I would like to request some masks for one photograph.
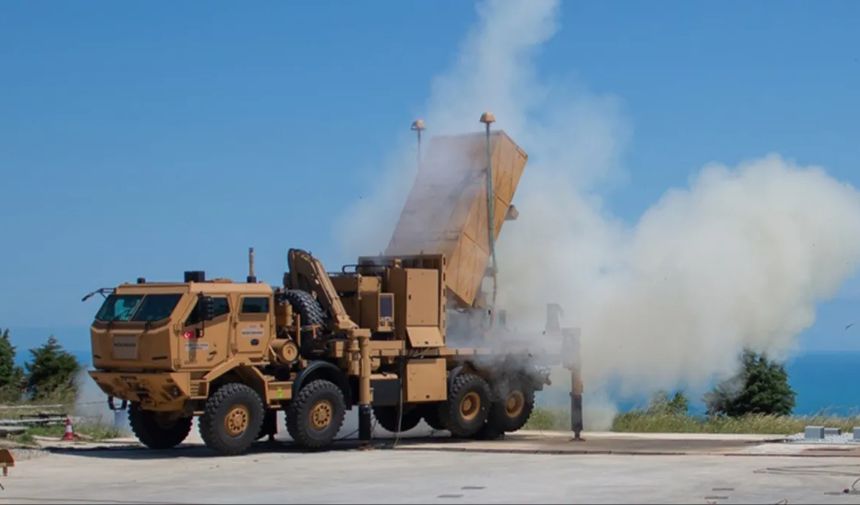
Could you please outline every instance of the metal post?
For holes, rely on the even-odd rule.
[[[581,349],[580,338],[578,329],[562,329],[563,345],[562,353],[565,361],[564,365],[571,373],[570,411],[571,421],[571,430],[574,434],[573,441],[585,441],[581,436],[583,429],[583,405],[582,400],[584,388],[581,375]]]
[[[369,330],[354,330],[355,335],[358,339],[360,356],[359,365],[359,439],[363,442],[370,442],[372,434],[371,415],[372,409],[371,405],[372,401],[371,380],[371,361],[369,345],[370,334]]]
[[[579,369],[577,368],[571,370],[571,379],[572,383],[571,392],[571,429],[574,433],[573,441],[585,441],[581,436],[583,428],[583,407],[582,403],[583,385]]]
[[[275,410],[267,409],[264,415],[264,419],[262,428],[260,433],[267,436],[267,442],[275,442],[275,436],[277,433],[277,411]]]
[[[490,271],[492,275],[493,284],[490,305],[490,327],[493,328],[495,321],[495,310],[497,291],[497,263],[495,251],[495,220],[494,216],[495,204],[493,177],[490,133],[491,125],[495,120],[494,115],[490,112],[484,112],[480,118],[480,122],[485,123],[486,137],[486,159],[487,163],[486,174],[487,210],[488,240],[488,245],[490,256]]]

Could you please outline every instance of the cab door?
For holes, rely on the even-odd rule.
[[[270,338],[272,324],[271,307],[271,296],[250,294],[239,296],[239,309],[237,317],[235,341],[237,353],[258,355],[264,357]]]
[[[197,308],[198,299],[193,305],[184,322],[179,351],[180,360],[183,367],[204,367],[208,368],[225,360],[228,348],[231,325],[231,309],[229,297],[220,295],[211,296],[213,309],[211,319],[201,320],[201,315]]]

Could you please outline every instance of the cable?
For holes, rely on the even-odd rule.
[[[333,441],[337,442],[341,441],[346,440],[353,436],[359,432],[359,429],[356,429],[348,434],[338,438]],[[375,419],[374,422],[371,428],[372,433],[375,429],[377,425],[377,421]]]
[[[393,449],[398,445],[400,438],[404,405],[403,396],[404,382],[406,362],[411,359],[415,358],[420,359],[424,358],[424,350],[410,350],[406,356],[400,356],[400,367],[399,376],[400,382],[398,408],[397,426],[395,435],[395,439],[392,446]]]
[[[399,391],[398,410],[397,427],[396,425],[395,439],[392,448],[395,448],[399,442],[400,434],[402,425],[403,405],[403,391],[404,387],[405,365],[405,360],[402,355],[400,358],[400,371],[399,376],[400,384]]]

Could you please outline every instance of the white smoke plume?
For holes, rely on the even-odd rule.
[[[120,434],[127,434],[131,432],[128,423],[126,410],[114,411],[109,410],[105,394],[85,370],[80,370],[75,377],[77,391],[74,409],[74,415],[89,424],[116,428]],[[121,401],[116,399],[116,407],[121,406]]]
[[[548,301],[559,303],[566,311],[565,325],[581,327],[585,379],[589,390],[615,377],[630,394],[680,386],[699,387],[734,370],[738,353],[745,347],[783,356],[790,352],[799,333],[814,322],[815,304],[835,294],[841,283],[856,270],[860,257],[860,192],[829,177],[821,167],[802,167],[774,154],[733,167],[715,164],[704,167],[686,188],[670,190],[632,226],[615,218],[602,209],[600,189],[604,183],[623,179],[619,161],[630,132],[617,99],[542,80],[533,64],[542,46],[557,31],[558,1],[489,0],[479,5],[477,25],[468,35],[451,70],[436,78],[426,115],[429,134],[479,131],[478,115],[486,109],[494,112],[501,127],[531,155],[514,200],[521,217],[505,226],[498,243],[500,274],[500,305],[517,328],[542,329]],[[395,182],[364,198],[338,222],[338,231],[350,230],[344,245],[349,254],[373,254],[384,249],[415,173],[412,145],[406,144],[392,156],[386,179]]]
[[[503,270],[504,303],[514,315],[539,316],[543,298],[559,300],[582,329],[585,382],[599,383],[608,376],[618,376],[630,394],[678,386],[702,387],[713,378],[733,371],[738,353],[745,347],[784,357],[791,349],[798,334],[814,322],[816,303],[835,294],[843,280],[856,270],[860,256],[860,193],[834,180],[821,169],[799,167],[774,154],[733,168],[717,165],[706,166],[687,189],[670,191],[630,229],[606,223],[599,215],[580,208],[579,196],[566,194],[553,185],[520,196],[521,220],[506,230],[503,253],[509,267]],[[552,253],[536,255],[533,244]],[[568,202],[558,207],[552,202]]]

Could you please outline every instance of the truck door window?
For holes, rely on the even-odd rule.
[[[212,297],[212,301],[214,310],[214,318],[227,314],[230,312],[229,302],[227,297]],[[190,326],[201,322],[199,316],[199,315],[195,305],[185,323],[186,326]]]
[[[241,312],[244,314],[265,314],[269,312],[269,301],[268,297],[246,297],[242,299],[242,308]]]

